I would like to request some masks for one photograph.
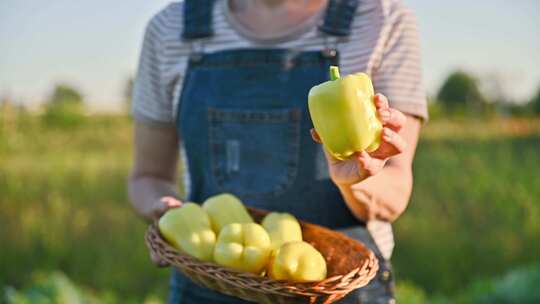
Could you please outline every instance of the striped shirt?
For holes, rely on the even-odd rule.
[[[423,119],[427,119],[427,106],[424,87],[422,82],[417,32],[414,14],[399,0],[361,0],[352,27],[352,35],[342,38],[325,38],[317,29],[317,20],[304,30],[295,32],[287,39],[272,42],[272,47],[299,50],[297,51],[320,50],[330,43],[337,48],[340,54],[340,68],[342,75],[362,71],[371,76],[376,91],[387,96],[392,107]],[[186,69],[189,55],[193,48],[202,48],[207,52],[239,48],[269,48],[268,42],[247,38],[247,35],[230,16],[225,0],[221,0],[214,6],[213,25],[215,36],[193,45],[180,40],[183,24],[183,2],[171,3],[152,18],[146,28],[133,95],[132,112],[137,121],[152,124],[173,124],[176,115],[183,77]],[[385,257],[390,257],[394,244],[390,223],[370,222],[368,228]],[[189,184],[189,176],[185,175],[185,182]],[[322,13],[315,17],[322,18]]]

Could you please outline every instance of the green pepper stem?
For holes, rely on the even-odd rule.
[[[336,66],[330,66],[329,72],[330,74],[330,78],[332,81],[336,80],[340,78],[339,68]]]

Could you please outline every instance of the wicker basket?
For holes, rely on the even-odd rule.
[[[304,240],[320,251],[325,258],[328,270],[328,276],[324,281],[305,283],[279,281],[249,273],[245,273],[226,268],[213,263],[199,261],[195,258],[180,252],[163,240],[155,223],[150,226],[146,234],[146,244],[156,255],[176,268],[196,283],[219,292],[259,303],[332,303],[340,299],[353,290],[366,285],[375,275],[378,269],[378,262],[373,252],[361,243],[346,236],[314,224],[300,222]],[[258,223],[268,212],[248,207],[250,213]]]

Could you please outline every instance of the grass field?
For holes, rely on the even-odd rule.
[[[5,116],[0,120],[0,286],[23,288],[39,273],[49,273],[60,270],[77,284],[88,288],[114,302],[139,302],[150,297],[162,299],[166,294],[168,270],[155,268],[149,263],[143,237],[145,226],[131,211],[126,195],[125,184],[131,160],[131,121],[125,117],[90,117],[79,125],[68,127],[50,127],[37,117],[25,115]],[[453,296],[475,280],[497,276],[517,267],[527,267],[538,261],[540,254],[540,120],[498,120],[487,121],[434,121],[426,126],[415,160],[415,187],[410,207],[395,225],[397,246],[393,256],[398,278],[406,290],[425,290],[428,296],[438,295]]]

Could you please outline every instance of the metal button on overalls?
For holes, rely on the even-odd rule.
[[[390,271],[386,270],[383,270],[381,274],[381,277],[383,281],[387,281],[391,279],[391,276]]]

